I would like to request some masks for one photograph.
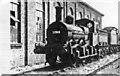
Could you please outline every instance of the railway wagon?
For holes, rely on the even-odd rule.
[[[105,27],[104,30],[106,30],[108,33],[108,38],[109,50],[111,50],[111,52],[114,52],[119,51],[118,37],[118,32],[119,32],[117,28],[113,27]]]

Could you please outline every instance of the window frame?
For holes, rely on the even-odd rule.
[[[71,6],[69,9],[72,16],[74,15],[73,8]]]
[[[36,14],[36,40],[35,38],[36,42],[43,42],[43,34],[44,32],[43,33],[44,27],[43,29],[44,24],[43,26],[44,23],[43,22],[44,17],[43,19],[43,12],[44,14],[43,7],[43,1],[40,2],[36,0],[35,4],[36,8],[36,12],[35,10]],[[42,7],[39,9],[37,8]],[[39,16],[39,21],[38,19]],[[40,21],[41,19],[42,21]],[[42,26],[39,26],[40,25]]]
[[[10,9],[10,47],[11,47],[11,49],[20,48],[22,46],[22,43],[21,43],[21,22],[20,21],[21,21],[21,14],[20,15],[21,11],[20,10],[21,10],[21,7],[20,6],[21,6],[21,2],[17,0],[15,3],[14,1],[11,1],[10,4],[11,4],[11,9]],[[14,37],[11,36],[14,35],[11,30],[16,30],[16,33],[15,36],[16,36],[15,41],[14,41]],[[15,21],[15,25],[11,25],[11,19],[13,19],[13,21]],[[15,15],[14,16],[11,14],[11,11],[14,11],[15,12]],[[13,28],[13,29],[12,29]],[[15,28],[15,29],[14,28]]]

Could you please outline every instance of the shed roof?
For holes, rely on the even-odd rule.
[[[94,24],[95,23],[91,20],[84,18],[82,19],[76,20],[75,23],[79,25],[84,25],[82,26],[89,27],[87,25],[88,23],[92,23],[93,26]]]

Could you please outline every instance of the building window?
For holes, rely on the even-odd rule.
[[[20,29],[21,31],[20,18],[20,13],[19,15],[20,11],[17,9],[20,9],[20,2],[17,1],[17,0],[13,0],[9,3],[11,4],[10,15],[10,39],[11,43],[21,43],[21,34],[20,31],[21,33]]]
[[[96,21],[94,17],[93,20],[94,21]]]
[[[82,20],[82,12],[80,12],[80,17]]]
[[[10,11],[10,24],[11,26],[15,26],[15,11]]]
[[[79,20],[80,19],[80,15],[79,12],[76,12],[76,20]]]
[[[87,19],[89,19],[89,15],[87,15]]]
[[[36,35],[36,42],[42,42],[43,40],[43,4],[42,0],[36,0],[36,30],[37,28]]]
[[[74,9],[70,8],[71,15],[73,15],[73,10]]]
[[[97,32],[100,28],[98,23],[96,26],[96,27]]]
[[[76,12],[76,20],[81,19],[82,19],[82,13],[80,12]]]
[[[71,8],[70,7],[71,15],[73,15],[73,9]]]
[[[70,7],[68,11],[68,15],[73,16],[73,9]]]
[[[97,21],[100,22],[101,20],[101,18],[99,17],[97,17]]]

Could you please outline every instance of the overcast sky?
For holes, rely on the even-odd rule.
[[[89,4],[94,8],[98,10],[99,11],[104,14],[104,17],[102,19],[102,26],[103,28],[107,26],[113,26],[118,28],[118,3],[120,0],[82,0]]]

